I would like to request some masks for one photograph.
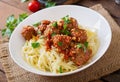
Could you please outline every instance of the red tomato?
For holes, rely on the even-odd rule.
[[[35,12],[39,10],[40,10],[41,6],[40,2],[36,1],[38,0],[34,0],[28,4],[28,7],[30,11]]]

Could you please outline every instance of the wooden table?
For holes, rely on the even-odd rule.
[[[81,0],[76,3],[73,4],[77,5],[80,5],[88,7],[92,6],[99,3],[103,5],[103,7],[107,9],[111,15],[115,20],[118,24],[119,26],[120,24],[120,5],[115,4],[114,0]],[[0,5],[1,3],[0,8],[0,15],[1,13],[3,14],[7,12],[4,12],[4,9],[10,9],[6,7],[8,6],[6,5],[9,5],[13,7],[13,8],[17,8],[17,9],[21,10],[22,13],[24,11],[30,14],[32,13],[27,9],[27,6],[29,2],[23,3],[20,2],[20,0],[0,0]],[[92,81],[93,82],[120,82],[120,70],[118,70],[118,71],[114,73],[100,78],[100,79]],[[1,64],[0,65],[0,82],[7,82],[5,74]],[[6,18],[10,15],[11,15],[12,11],[11,13],[7,13],[8,16],[4,16],[3,15],[2,20],[4,20],[4,21],[0,21],[0,28],[3,28],[5,26],[5,22]],[[18,13],[17,11],[16,13]],[[1,16],[0,18],[1,20]]]

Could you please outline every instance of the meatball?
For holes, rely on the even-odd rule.
[[[60,30],[57,26],[56,24],[56,26],[52,25],[56,22],[55,21],[53,22],[49,25],[47,27],[44,32],[44,35],[48,37],[50,37],[54,34],[55,35],[56,34],[60,34]]]
[[[23,28],[21,33],[22,35],[25,39],[25,40],[29,40],[33,37],[31,36],[36,36],[37,34],[37,33],[33,27],[31,26],[27,26]]]
[[[52,42],[50,39],[46,39],[45,43],[46,47],[46,49],[48,52],[51,48]]]
[[[45,20],[41,21],[41,23],[38,27],[38,30],[42,31],[40,32],[43,33],[47,27],[48,24],[49,26],[50,22],[51,21]]]
[[[90,59],[92,52],[92,50],[91,49],[87,49],[85,53],[83,49],[75,48],[71,48],[69,54],[70,55],[72,60],[75,64],[79,66],[84,64]]]
[[[76,19],[71,17],[69,18],[70,22],[69,24],[68,22],[68,27],[69,29],[67,30],[71,30],[73,28],[78,28],[78,24]]]
[[[56,35],[52,37],[53,45],[55,47],[59,50],[57,51],[67,50],[69,48],[71,40],[71,37],[66,35]]]
[[[87,41],[87,34],[85,30],[77,28],[73,28],[71,31],[72,40],[76,42],[80,42],[83,43]]]
[[[68,31],[69,29],[69,31],[73,28],[77,28],[78,26],[77,20],[71,17],[69,18],[65,20],[66,19],[62,19],[58,21],[58,25],[60,28],[64,28],[64,25],[66,25]]]

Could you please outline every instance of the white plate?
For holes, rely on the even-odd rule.
[[[111,41],[111,30],[109,25],[105,18],[98,13],[88,8],[87,8],[80,6],[67,5],[63,5],[61,6],[57,6],[44,9],[37,12],[31,15],[18,25],[12,34],[9,43],[9,50],[12,58],[18,65],[26,70],[31,72],[34,73],[47,76],[60,76],[67,75],[78,72],[84,69],[89,67],[90,66],[103,56],[103,55],[109,46]],[[45,19],[50,20],[57,20],[65,16],[68,15],[77,19],[78,23],[84,26],[86,26],[91,29],[96,29],[97,31],[98,36],[100,41],[100,46],[97,53],[94,56],[88,64],[74,71],[60,74],[56,74],[47,72],[45,72],[38,70],[37,69],[32,67],[26,63],[23,59],[21,55],[21,50],[25,42],[24,38],[21,35],[21,31],[23,27],[23,26],[30,25],[31,25],[37,22]]]

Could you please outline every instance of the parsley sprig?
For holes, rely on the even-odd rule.
[[[40,22],[36,22],[38,23],[34,23],[33,26],[37,27],[42,23]]]
[[[7,18],[5,28],[1,30],[2,36],[6,36],[5,35],[9,37],[10,37],[12,33],[18,24],[23,21],[27,16],[28,18],[28,14],[25,13],[21,14],[20,14],[17,20],[14,15],[12,15]]]
[[[84,51],[85,53],[88,47],[88,42],[84,42],[82,45],[82,43],[78,43],[76,46],[78,47],[76,48],[82,48]]]
[[[62,66],[59,67],[59,72],[62,73],[63,73]]]
[[[65,24],[69,24],[70,22],[69,15],[66,16],[61,19],[63,20]]]
[[[31,44],[33,48],[38,48],[40,45],[40,43],[36,42],[32,43]]]
[[[64,44],[62,42],[58,42],[58,46],[62,46]]]

